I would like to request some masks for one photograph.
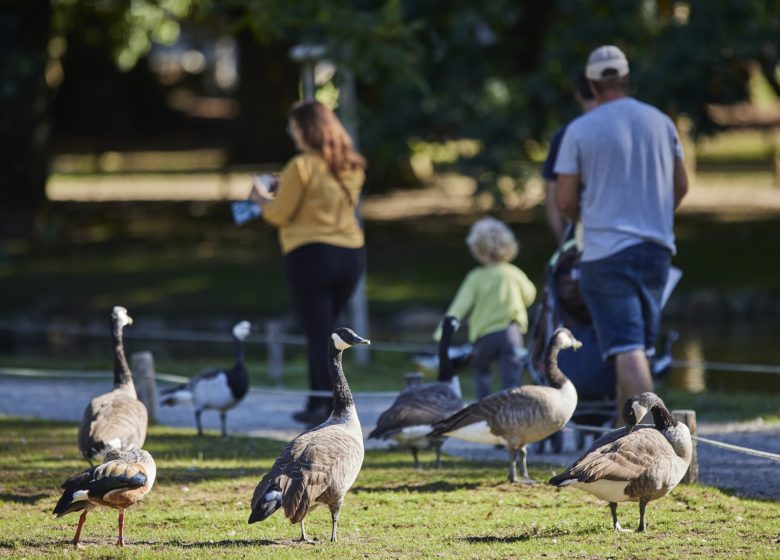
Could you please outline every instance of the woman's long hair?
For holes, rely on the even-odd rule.
[[[290,118],[297,124],[304,140],[309,147],[321,154],[333,176],[340,182],[340,176],[343,171],[359,168],[365,169],[366,161],[354,148],[351,138],[337,117],[328,107],[316,100],[295,103],[289,113]]]

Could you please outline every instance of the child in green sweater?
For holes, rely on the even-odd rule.
[[[477,398],[481,398],[491,393],[492,375],[491,368],[494,363],[498,363],[502,389],[517,386],[520,380],[520,361],[517,350],[523,346],[522,335],[527,332],[528,324],[527,308],[536,298],[536,288],[523,272],[510,262],[517,256],[518,244],[509,226],[494,218],[488,217],[479,220],[473,224],[466,239],[466,243],[474,257],[481,265],[469,272],[460,287],[446,314],[462,320],[469,315],[469,326],[468,337],[473,346],[472,356]],[[435,339],[439,337],[440,328],[436,330]]]

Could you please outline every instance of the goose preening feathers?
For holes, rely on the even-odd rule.
[[[111,449],[116,449],[124,451],[141,449],[145,440],[148,420],[146,407],[137,397],[132,375],[125,356],[123,344],[123,328],[133,322],[124,307],[115,306],[111,315],[111,331],[114,348],[114,386],[112,390],[93,399],[85,410],[78,436],[79,448],[84,458],[92,465],[94,461],[100,461],[105,452]]]
[[[205,372],[193,378],[187,383],[165,389],[160,394],[160,404],[164,406],[172,406],[184,403],[192,403],[195,409],[195,418],[198,435],[203,435],[201,416],[203,411],[209,409],[218,410],[220,414],[222,436],[227,436],[226,423],[226,412],[240,403],[247,393],[249,386],[248,372],[244,360],[243,343],[252,330],[252,325],[247,321],[242,321],[233,326],[232,333],[235,345],[235,364],[229,369],[216,369]]]
[[[88,512],[99,506],[108,507],[118,510],[118,545],[124,546],[124,513],[127,508],[141,501],[151,489],[156,477],[156,466],[150,454],[146,450],[121,451],[113,449],[105,453],[103,464],[89,468],[65,481],[61,486],[64,491],[52,513],[58,518],[71,512],[82,511],[72,543],[78,547],[82,528]]]
[[[448,416],[463,407],[460,384],[457,374],[448,353],[451,340],[460,323],[454,317],[448,316],[443,319],[441,339],[439,345],[439,373],[437,382],[424,385],[412,385],[399,394],[391,406],[380,415],[375,429],[369,434],[368,438],[385,439],[392,439],[411,450],[415,467],[419,466],[418,449],[434,448],[436,453],[436,467],[440,466],[441,447],[445,439],[445,436],[427,437],[434,423]]]
[[[429,437],[447,436],[478,443],[506,445],[509,455],[509,482],[516,482],[516,455],[521,455],[521,475],[529,482],[526,460],[526,444],[537,442],[558,431],[569,421],[577,405],[577,393],[575,387],[557,366],[557,356],[560,350],[567,348],[577,349],[581,346],[568,329],[559,328],[553,334],[549,342],[545,360],[545,372],[550,386],[528,385],[511,388],[489,395],[436,423]]]
[[[590,449],[564,472],[552,478],[548,483],[560,487],[572,486],[589,492],[601,499],[609,502],[614,529],[621,530],[617,515],[617,504],[621,502],[639,501],[640,519],[637,531],[646,531],[645,510],[647,503],[665,496],[678,484],[685,474],[691,461],[692,445],[690,431],[686,425],[676,421],[658,396],[650,392],[634,396],[626,402],[624,409],[625,426],[608,433],[596,440]],[[650,410],[655,424],[637,426],[638,421]]]
[[[342,352],[355,344],[366,345],[370,343],[347,328],[338,328],[332,333],[329,345],[329,367],[333,388],[333,411],[326,421],[302,433],[288,444],[256,487],[251,503],[251,513],[248,520],[249,524],[266,519],[282,506],[285,515],[293,523],[301,523],[301,541],[311,542],[306,535],[304,521],[306,515],[320,504],[328,505],[332,520],[331,541],[336,541],[339,512],[345,495],[355,480],[362,465],[364,454],[362,431],[351,392],[342,368]]]

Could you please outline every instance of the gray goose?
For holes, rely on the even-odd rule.
[[[151,489],[156,477],[156,465],[151,455],[146,450],[135,450],[127,452],[112,449],[105,453],[102,465],[91,467],[65,481],[61,486],[64,491],[53,511],[57,518],[76,511],[82,511],[72,543],[78,547],[82,528],[88,512],[99,506],[112,508],[118,510],[118,546],[124,546],[124,513],[127,508],[141,501]]]
[[[148,420],[146,407],[137,397],[130,369],[125,356],[122,336],[123,328],[133,322],[124,307],[116,306],[112,311],[110,323],[114,350],[114,386],[112,390],[93,399],[85,409],[78,436],[78,444],[83,457],[92,465],[94,461],[100,461],[104,453],[112,448],[126,451],[141,448],[145,440]]]
[[[332,333],[329,345],[329,367],[333,388],[333,411],[325,422],[302,433],[290,442],[258,484],[253,495],[248,523],[261,522],[283,506],[285,516],[293,523],[301,523],[301,541],[312,542],[306,535],[304,521],[306,515],[320,504],[328,505],[332,520],[331,542],[337,540],[338,517],[344,497],[356,478],[362,465],[364,454],[362,431],[351,392],[342,368],[342,352],[355,344],[366,345],[370,343],[347,328],[338,328]]]
[[[375,428],[367,437],[384,440],[391,439],[410,449],[413,456],[415,468],[419,467],[418,449],[435,448],[437,469],[440,465],[441,447],[446,437],[427,437],[433,424],[463,407],[460,383],[457,374],[448,354],[450,344],[454,333],[459,325],[457,319],[448,315],[442,322],[442,333],[439,345],[439,372],[437,382],[409,387],[399,394],[391,406],[380,415]]]
[[[203,431],[201,419],[202,412],[207,409],[219,410],[221,425],[221,433],[223,437],[227,435],[226,424],[226,412],[240,403],[248,392],[249,386],[248,372],[244,360],[243,342],[251,332],[253,326],[247,321],[242,321],[233,326],[232,333],[235,345],[235,364],[229,369],[216,369],[205,372],[193,378],[187,383],[164,389],[160,394],[160,404],[164,406],[173,406],[184,403],[193,403],[195,410],[195,419],[199,437],[203,435]]]
[[[537,442],[558,431],[569,421],[577,405],[577,393],[575,387],[557,366],[557,356],[560,350],[567,348],[578,349],[581,345],[567,328],[559,328],[553,334],[549,342],[545,360],[545,371],[549,386],[529,385],[507,389],[487,396],[435,424],[428,437],[446,436],[483,444],[506,445],[509,455],[509,482],[517,482],[516,467],[516,458],[519,453],[521,460],[521,473],[526,482],[531,482],[528,476],[526,460],[526,445]]]
[[[570,486],[584,490],[609,503],[614,529],[618,531],[623,530],[617,518],[617,503],[633,501],[639,502],[640,518],[637,531],[642,532],[646,531],[645,510],[648,502],[664,497],[680,482],[689,466],[692,454],[692,444],[690,432],[686,425],[676,421],[659,397],[650,391],[627,400],[623,414],[627,426],[612,431],[597,439],[586,453],[561,474],[550,479],[549,484],[560,487]],[[636,425],[648,411],[652,412],[654,425]]]

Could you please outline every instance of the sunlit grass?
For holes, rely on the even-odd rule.
[[[503,463],[473,462],[445,457],[443,469],[411,469],[405,452],[370,451],[341,512],[339,543],[329,543],[330,520],[326,509],[315,510],[307,520],[307,532],[318,541],[314,546],[297,543],[298,530],[278,512],[264,522],[248,526],[249,503],[254,486],[285,443],[244,437],[192,437],[188,430],[152,427],[145,446],[156,459],[159,478],[144,503],[127,511],[125,535],[129,545],[123,551],[115,548],[116,512],[95,512],[89,515],[82,535],[83,549],[75,552],[69,545],[78,517],[73,514],[57,520],[50,513],[59,495],[58,483],[87,466],[76,454],[76,425],[0,418],[0,556],[12,558],[202,558],[208,554],[222,558],[270,557],[277,558],[510,558],[524,557],[567,558],[587,557],[664,558],[776,558],[776,503],[736,498],[707,487],[680,486],[665,498],[648,506],[647,518],[650,534],[614,533],[606,504],[582,492],[555,489],[544,484],[511,485],[503,481]],[[636,526],[637,505],[624,505],[618,510],[624,527]],[[541,464],[531,464],[529,473],[538,480],[545,481],[555,469]]]

